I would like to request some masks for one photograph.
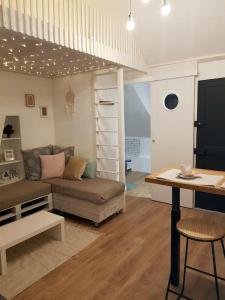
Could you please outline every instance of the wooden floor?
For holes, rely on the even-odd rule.
[[[126,193],[129,196],[138,197],[151,198],[151,186],[149,183],[145,182],[145,179],[146,175],[150,175],[145,173],[136,171],[130,171],[126,176],[126,183],[133,183],[137,186],[133,189],[127,190]]]
[[[127,202],[127,212],[113,218],[98,229],[105,234],[87,248],[52,272],[15,298],[17,300],[50,300],[54,299],[67,300],[146,300],[159,300],[164,298],[169,272],[170,226],[170,205],[154,202],[144,198],[128,197]],[[189,270],[187,278],[187,285],[186,294],[197,300],[212,300],[216,299],[213,279]],[[210,247],[206,244],[190,242],[190,258],[189,263],[206,271],[212,271]],[[182,209],[182,217],[200,217],[204,216],[219,221],[225,227],[225,215],[211,214],[201,211],[186,209]],[[220,245],[218,243],[216,250],[219,275],[225,276],[225,262]],[[220,282],[221,299],[225,299],[225,284]],[[184,247],[184,242],[182,238],[181,255],[183,259]],[[93,231],[93,227],[89,224],[81,223],[82,226],[87,226]],[[172,294],[168,299],[177,299]],[[74,218],[75,223],[79,220]]]
[[[126,182],[133,183],[137,183],[137,184],[141,182],[141,183],[146,181],[145,180],[146,175],[148,175],[148,173],[146,173],[135,171],[131,171],[127,173],[126,178]]]

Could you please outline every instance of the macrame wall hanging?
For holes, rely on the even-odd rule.
[[[66,94],[65,99],[65,110],[66,114],[68,117],[72,117],[75,112],[75,94],[71,89],[71,87],[69,87],[69,89]]]

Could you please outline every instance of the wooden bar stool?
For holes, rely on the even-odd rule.
[[[211,221],[207,219],[199,219],[192,218],[188,219],[183,219],[177,223],[177,229],[181,235],[186,238],[186,246],[184,267],[184,271],[182,289],[180,293],[178,293],[170,289],[170,278],[168,285],[166,295],[166,300],[168,297],[168,293],[170,292],[178,295],[178,299],[182,298],[187,299],[191,299],[184,295],[186,273],[186,269],[189,269],[214,277],[216,290],[217,300],[220,300],[220,296],[218,283],[218,279],[225,281],[225,279],[218,276],[217,273],[216,262],[215,255],[214,242],[221,241],[224,256],[225,258],[225,249],[223,241],[225,234],[225,229],[219,224],[215,222]],[[188,247],[189,239],[200,242],[207,242],[211,244],[212,255],[213,263],[214,274],[209,273],[195,268],[187,265]]]

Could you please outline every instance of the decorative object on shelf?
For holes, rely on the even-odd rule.
[[[4,127],[3,134],[4,138],[6,136],[8,138],[12,137],[11,136],[14,132],[13,126],[9,124],[8,124]]]
[[[5,149],[4,152],[4,157],[6,162],[14,161],[15,160],[15,156],[14,151],[13,149]]]
[[[48,110],[47,106],[41,106],[40,109],[40,116],[43,117],[48,117]]]
[[[32,94],[25,94],[25,101],[26,107],[35,107],[35,96]]]
[[[66,94],[65,98],[66,102],[65,107],[66,114],[71,117],[72,117],[72,116],[75,112],[75,94],[71,89],[71,87],[69,87],[69,89],[67,93]]]
[[[12,169],[8,169],[3,171],[2,171],[0,175],[0,179],[4,181],[4,182],[7,181],[14,181],[19,180],[19,175],[17,171],[18,170]]]

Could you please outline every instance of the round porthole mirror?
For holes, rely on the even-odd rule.
[[[175,94],[170,94],[166,96],[164,102],[165,107],[170,110],[172,110],[176,108],[178,104],[179,100],[178,101],[178,96]]]

